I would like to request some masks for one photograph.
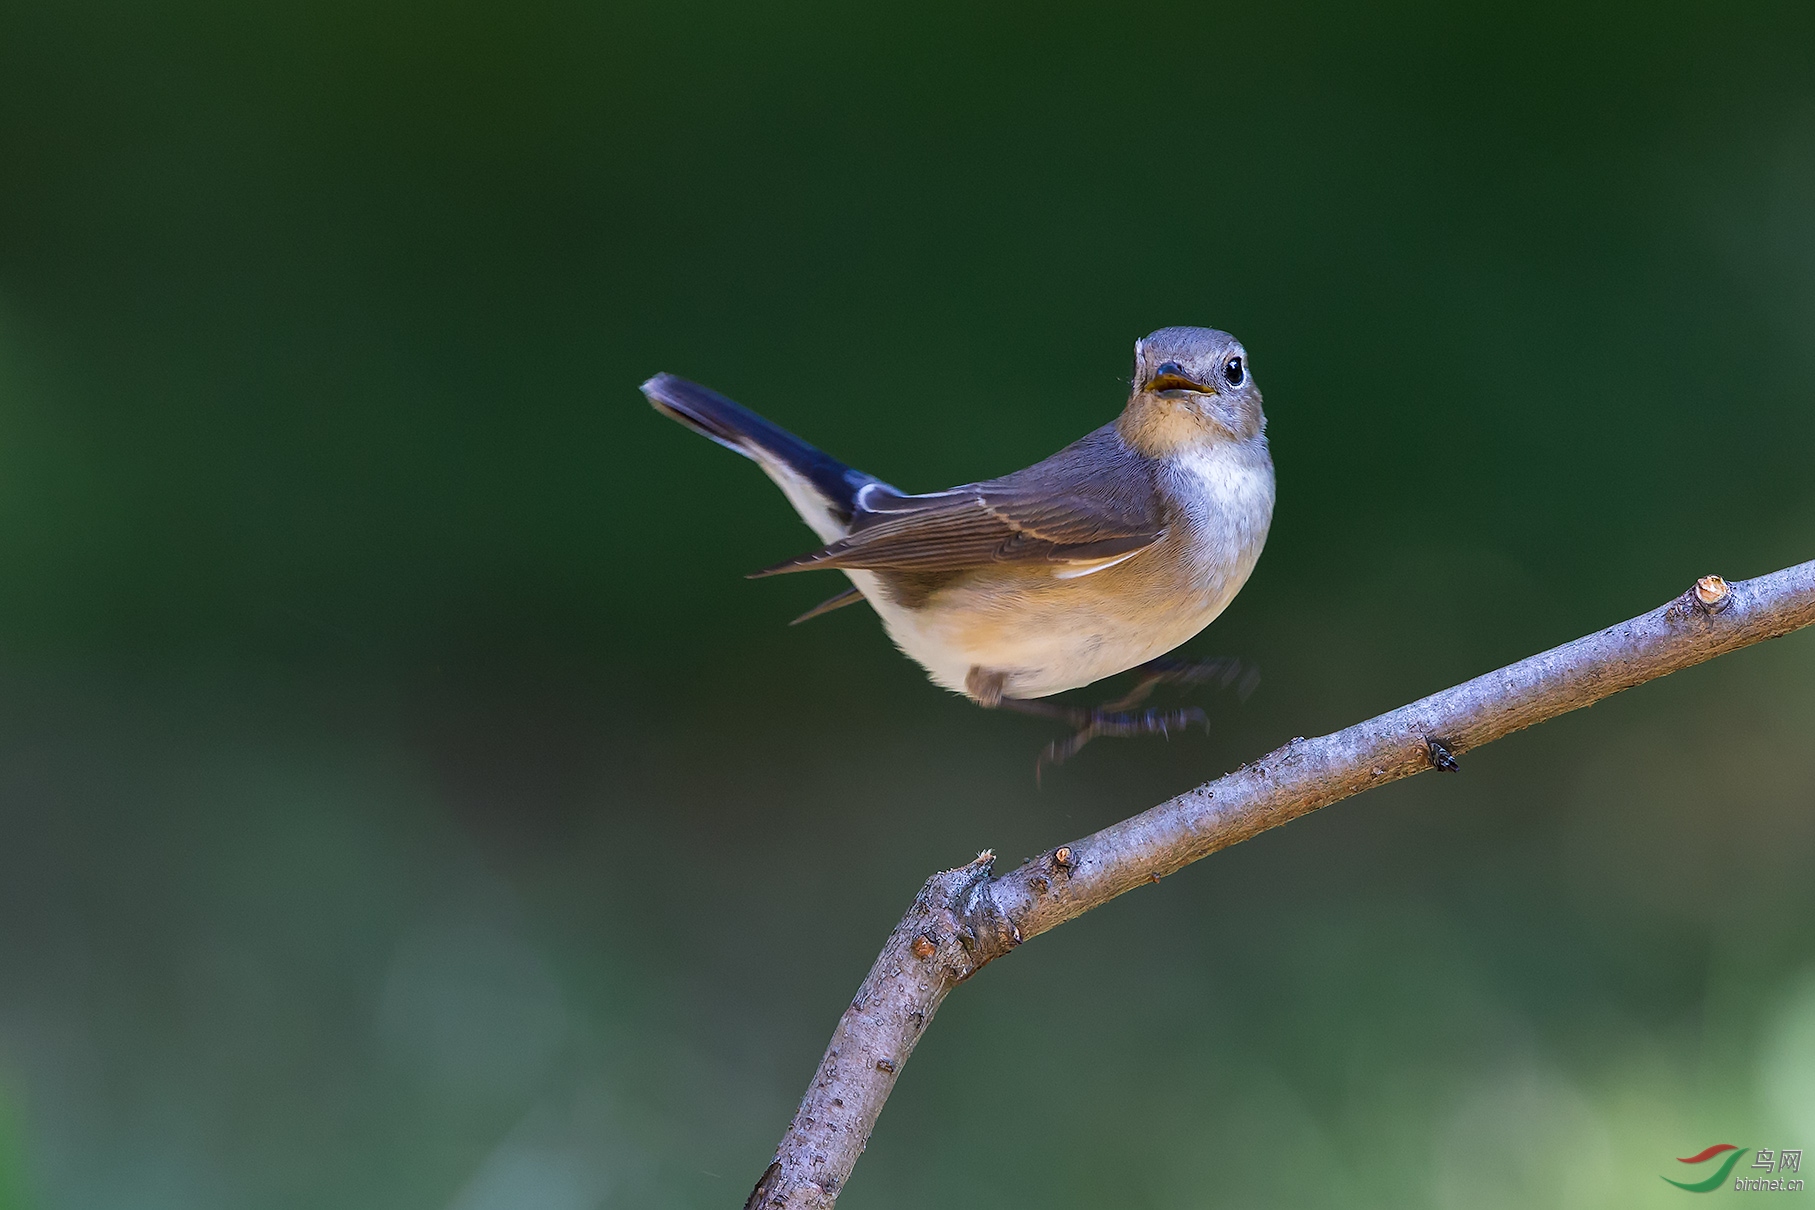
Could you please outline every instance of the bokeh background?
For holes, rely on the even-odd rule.
[[[1710,570],[1742,578],[1815,556],[1815,23],[1806,4],[838,5],[66,0],[0,7],[0,1207],[546,1210],[742,1205],[849,995],[923,877],[991,846],[1009,862],[1116,820],[1297,736],[1321,733],[1656,605]],[[1028,945],[955,995],[909,1066],[841,1206],[1580,1207],[1674,1205],[1675,1158],[1712,1144],[1815,1149],[1815,635],[1799,635],[1681,674],[1248,843]],[[1178,322],[1228,327],[1246,341],[1271,414],[1281,504],[1259,573],[1194,651],[1258,664],[1258,694],[1209,697],[1214,734],[1096,746],[1036,787],[1039,723],[985,713],[930,687],[861,608],[788,629],[833,579],[742,580],[811,540],[757,470],[649,412],[635,385],[662,368],[710,383],[909,490],[1021,467],[1114,415],[1134,338]]]

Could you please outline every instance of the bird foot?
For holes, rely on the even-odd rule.
[[[1202,709],[1193,707],[1165,710],[1152,708],[1136,711],[1119,711],[1102,708],[1091,709],[1064,706],[1040,700],[1004,698],[997,703],[999,708],[1033,716],[1061,721],[1074,728],[1074,734],[1062,741],[1055,740],[1043,751],[1036,764],[1036,779],[1047,764],[1058,765],[1071,758],[1095,737],[1123,738],[1141,735],[1166,735],[1198,724],[1208,732],[1208,717]]]
[[[1093,739],[1100,737],[1122,738],[1156,734],[1166,736],[1198,724],[1209,731],[1208,715],[1197,706],[1173,709],[1135,709],[1162,684],[1236,686],[1239,697],[1245,701],[1258,684],[1259,671],[1231,657],[1195,662],[1164,657],[1140,666],[1138,679],[1127,694],[1096,708],[1072,707],[1040,699],[1020,699],[994,694],[985,696],[972,687],[981,704],[1065,723],[1075,729],[1070,738],[1050,743],[1036,761],[1036,780],[1047,765],[1059,765],[1074,756]]]
[[[1105,710],[1128,710],[1145,700],[1162,684],[1193,686],[1214,683],[1223,688],[1236,686],[1239,700],[1246,701],[1259,685],[1259,670],[1233,657],[1220,657],[1202,661],[1192,661],[1169,657],[1160,657],[1137,667],[1137,681],[1124,696],[1104,705]]]

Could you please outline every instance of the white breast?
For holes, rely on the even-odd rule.
[[[1162,465],[1167,494],[1185,514],[1192,555],[1194,579],[1208,606],[1219,613],[1245,582],[1254,567],[1267,536],[1275,499],[1275,475],[1263,437],[1244,443],[1219,443],[1182,452]]]

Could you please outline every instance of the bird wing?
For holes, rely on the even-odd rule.
[[[920,572],[952,572],[1005,563],[1046,563],[1078,566],[1129,555],[1157,541],[1166,532],[1149,460],[1127,447],[1113,427],[1107,425],[1042,462],[1008,476],[927,495],[903,496],[879,485],[859,493],[851,533],[820,550],[754,573],[759,576],[819,568],[881,569]]]

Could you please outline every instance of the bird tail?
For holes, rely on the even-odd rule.
[[[881,481],[842,463],[762,417],[714,391],[671,374],[660,373],[643,383],[641,389],[655,409],[711,440],[753,460],[774,480],[810,527],[826,541],[834,541],[848,531],[860,490]]]

